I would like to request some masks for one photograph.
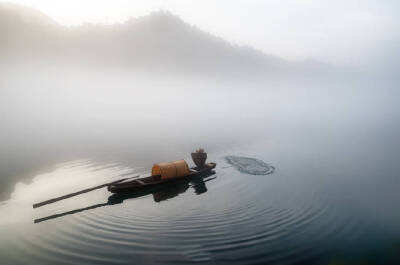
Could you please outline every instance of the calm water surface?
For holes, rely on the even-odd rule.
[[[32,210],[32,203],[99,184],[114,179],[146,173],[146,168],[117,161],[109,162],[87,158],[70,161],[54,165],[54,170],[35,176],[30,184],[18,183],[12,192],[9,200],[0,203],[0,248],[1,264],[185,264],[190,263],[203,264],[400,264],[400,212],[397,205],[400,201],[398,170],[398,147],[392,134],[380,130],[368,131],[361,129],[351,131],[329,130],[322,132],[304,130],[300,132],[279,133],[266,136],[262,141],[209,153],[209,161],[218,162],[216,173],[172,186],[167,186],[146,194],[134,194],[130,197],[114,197],[104,189]],[[259,158],[276,167],[274,174],[264,176],[255,176],[241,173],[228,165],[223,157],[227,155],[241,155]],[[172,150],[171,159],[179,159],[175,155]]]

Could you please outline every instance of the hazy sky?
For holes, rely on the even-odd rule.
[[[109,23],[122,22],[130,17],[142,16],[159,9],[169,10],[191,24],[221,37],[235,44],[250,45],[267,53],[276,55],[289,59],[316,59],[333,63],[360,63],[374,50],[378,49],[385,41],[398,32],[399,20],[395,17],[400,10],[400,1],[392,0],[381,1],[367,0],[238,0],[125,0],[68,0],[64,1],[54,0],[12,0],[10,1],[39,9],[60,23],[66,25],[76,25],[87,22],[94,23]]]

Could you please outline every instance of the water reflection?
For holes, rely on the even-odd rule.
[[[131,192],[118,194],[114,194],[108,197],[108,201],[105,203],[96,204],[86,207],[69,211],[63,213],[51,215],[46,217],[35,219],[33,223],[38,223],[54,219],[61,217],[78,213],[89,210],[95,209],[100,207],[109,206],[117,204],[122,204],[125,200],[137,198],[145,196],[152,194],[154,202],[160,203],[159,202],[174,198],[180,194],[184,193],[191,187],[197,195],[207,192],[206,182],[212,180],[216,178],[214,170],[203,174],[184,179],[180,181],[163,185],[164,186],[158,186],[135,192]]]
[[[285,135],[275,141],[267,141],[212,155],[209,159],[218,163],[217,174],[196,178],[144,192],[110,196],[106,189],[98,190],[38,209],[32,210],[32,203],[124,177],[147,173],[136,162],[129,165],[100,163],[96,160],[78,160],[59,165],[54,171],[37,176],[30,185],[17,185],[12,195],[12,199],[0,206],[0,235],[0,254],[3,264],[127,264],[134,260],[136,264],[190,264],[197,261],[206,264],[361,264],[364,259],[373,264],[399,264],[395,253],[400,249],[394,247],[399,238],[399,216],[393,203],[399,200],[397,178],[399,170],[397,164],[387,164],[398,156],[385,157],[385,161],[379,160],[382,153],[369,151],[379,150],[373,141],[362,140],[358,133],[345,144],[342,137],[328,141],[323,137],[304,140],[301,135],[289,141]],[[228,155],[251,156],[276,165],[279,170],[268,176],[244,174],[233,167],[229,167],[224,158]]]

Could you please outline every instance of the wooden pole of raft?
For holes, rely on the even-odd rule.
[[[62,196],[51,199],[41,202],[33,204],[33,208],[36,208],[49,204],[62,200],[69,198],[85,193],[98,189],[114,184],[124,181],[128,179],[134,178],[139,176],[138,174],[137,176],[126,178],[111,182],[107,183],[97,186],[90,188],[89,188],[76,192]]]

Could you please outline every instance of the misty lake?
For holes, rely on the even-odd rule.
[[[11,198],[0,203],[0,255],[2,264],[189,264],[371,264],[397,264],[400,260],[400,212],[397,204],[400,200],[398,171],[399,167],[396,137],[383,126],[354,123],[354,127],[341,127],[336,123],[324,128],[313,127],[310,123],[295,127],[271,126],[265,137],[243,143],[209,148],[209,161],[217,162],[216,173],[176,185],[164,187],[154,192],[116,199],[105,188],[33,210],[32,203],[126,176],[132,176],[146,172],[154,161],[151,157],[137,161],[124,152],[117,152],[103,160],[96,158],[78,158],[52,165],[29,181],[18,183],[9,191]],[[225,161],[226,155],[243,155],[261,159],[277,169],[271,175],[251,175],[239,172]],[[184,157],[192,164],[188,153],[183,153],[180,145],[166,151],[170,160]],[[129,163],[124,160],[125,156],[131,157]]]
[[[398,4],[392,1],[319,1],[97,1],[29,1],[9,0],[18,4],[0,2],[0,265],[196,264],[363,265],[400,265],[400,173],[399,35]],[[124,178],[148,175],[153,164],[184,159],[192,166],[191,152],[204,147],[210,162],[217,162],[213,172],[145,191],[116,195],[104,188],[33,209],[33,204]]]

